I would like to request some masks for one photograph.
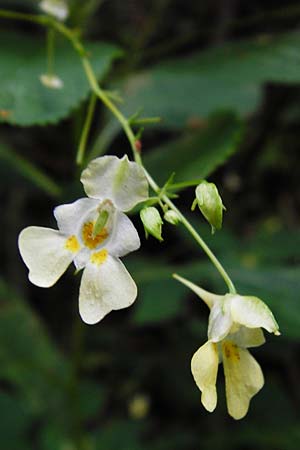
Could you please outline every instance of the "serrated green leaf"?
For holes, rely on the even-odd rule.
[[[124,109],[129,116],[142,107],[148,115],[161,116],[163,120],[159,126],[182,127],[219,109],[234,110],[242,114],[247,114],[255,110],[261,100],[262,84],[268,81],[288,83],[300,82],[300,59],[299,55],[300,33],[288,33],[273,37],[264,35],[253,40],[227,44],[221,47],[206,50],[188,57],[160,64],[148,70],[129,78],[125,85],[125,98]]]
[[[189,137],[181,138],[177,140],[160,147],[145,155],[144,160],[144,164],[161,184],[167,179],[170,174],[170,166],[176,174],[176,182],[196,178],[206,178],[219,166],[225,162],[237,149],[244,129],[243,124],[234,114],[221,113],[211,117],[203,130],[197,132]]]
[[[28,126],[33,125],[43,125],[49,123],[55,123],[68,116],[75,107],[88,96],[90,89],[84,73],[80,59],[74,50],[68,42],[57,40],[55,55],[55,73],[63,81],[64,85],[62,89],[49,89],[40,82],[40,76],[46,72],[46,55],[45,40],[40,37],[33,38],[25,34],[1,32],[0,37],[2,44],[0,48],[0,82],[1,86],[0,97],[0,121],[16,125]],[[120,56],[120,51],[116,46],[99,42],[87,44],[87,49],[93,67],[98,78],[103,77],[107,72],[113,59]]]

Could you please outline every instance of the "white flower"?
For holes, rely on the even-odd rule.
[[[40,287],[49,287],[56,283],[72,261],[78,270],[84,269],[81,282],[79,298],[79,311],[84,322],[91,324],[98,322],[110,311],[128,307],[134,302],[137,294],[136,285],[119,258],[139,248],[140,242],[137,232],[129,218],[122,212],[133,208],[137,203],[145,200],[148,196],[148,184],[142,168],[134,162],[129,162],[126,155],[121,159],[114,156],[105,156],[92,161],[83,172],[81,181],[89,198],[82,198],[72,203],[59,206],[53,211],[58,225],[58,230],[32,226],[23,230],[19,237],[19,250],[24,261],[29,270],[29,278],[32,283]]]
[[[55,75],[43,74],[40,76],[40,80],[43,85],[49,88],[54,89],[59,89],[63,88],[64,83],[63,82],[59,77]]]
[[[183,278],[176,275],[174,277],[194,291],[207,305],[210,309],[208,332],[208,341],[196,351],[191,362],[191,370],[196,383],[202,393],[201,400],[205,408],[210,412],[215,409],[217,402],[216,382],[219,362],[223,362],[228,413],[235,419],[242,419],[247,413],[251,398],[263,387],[264,379],[262,371],[259,365],[246,348],[261,346],[265,341],[262,328],[279,336],[278,325],[272,313],[265,303],[256,297],[242,296],[236,294],[216,295],[206,291],[198,286]]]
[[[42,10],[48,14],[53,16],[57,19],[61,21],[63,21],[68,17],[69,13],[69,9],[66,1],[62,0],[44,0],[40,2],[39,6]]]

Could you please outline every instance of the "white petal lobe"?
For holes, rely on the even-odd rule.
[[[231,311],[232,317],[234,322],[238,323],[250,328],[257,328],[261,327],[266,329],[268,332],[272,332],[279,335],[278,326],[273,315],[271,311],[265,303],[256,297],[234,295],[230,300],[231,306]]]
[[[65,248],[66,238],[60,235],[58,231],[47,228],[31,226],[25,229],[20,233],[18,242],[20,253],[24,262],[29,270],[29,278],[32,283],[40,287],[49,287],[55,284],[56,282],[66,270],[69,265],[72,261],[74,254]]]
[[[129,161],[126,154],[121,160],[115,156],[111,156],[107,155],[91,161],[86,169],[82,172],[81,181],[88,196],[92,198],[102,198],[112,200],[117,209],[123,211],[127,211],[131,209],[138,203],[148,198],[148,185],[143,168],[136,163]]]
[[[241,326],[237,332],[233,334],[230,334],[230,340],[231,340],[240,347],[245,348],[253,347],[257,347],[263,345],[265,342],[265,340],[263,332],[261,328],[246,328],[245,326]]]
[[[134,226],[130,219],[123,213],[118,211],[115,216],[114,231],[112,236],[107,246],[107,248],[110,254],[117,257],[121,257],[133,251],[137,250],[140,246],[140,240],[137,231]]]
[[[228,303],[226,301],[222,302],[215,303],[211,310],[209,318],[208,333],[208,337],[211,341],[216,342],[220,341],[228,334],[233,323],[229,308],[228,307]]]
[[[107,314],[111,311],[128,307],[133,303],[137,295],[137,288],[133,280],[123,264],[119,259],[108,255],[106,261],[101,264],[88,263],[83,273],[80,289],[79,300],[79,311],[83,321],[89,324],[94,324],[100,321]]]
[[[202,403],[207,410],[211,412],[215,409],[217,402],[216,382],[219,362],[218,353],[216,344],[208,341],[208,342],[198,349],[193,356],[191,363],[191,370],[195,381],[202,394],[201,399]]]
[[[95,216],[96,214],[96,210],[100,200],[96,200],[88,198],[82,198],[72,203],[60,205],[54,209],[54,215],[56,219],[58,226],[59,230],[64,234],[68,236],[70,235],[77,234],[81,225],[82,221],[91,211],[95,210]]]

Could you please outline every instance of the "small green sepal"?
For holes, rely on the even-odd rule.
[[[192,210],[194,210],[197,203],[201,212],[211,226],[212,228],[212,234],[217,230],[221,229],[222,225],[224,205],[223,205],[221,197],[215,184],[214,183],[210,183],[205,180],[203,180],[196,188],[195,192],[196,196],[192,206]]]
[[[160,241],[164,240],[163,239],[161,235],[162,231],[162,226],[163,222],[160,215],[159,211],[154,207],[146,207],[141,210],[140,215],[141,220],[145,230],[146,236],[147,238],[149,233],[151,235]]]

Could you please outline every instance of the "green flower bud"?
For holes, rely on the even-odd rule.
[[[211,226],[212,228],[212,233],[214,233],[216,229],[218,230],[222,228],[223,209],[225,209],[220,196],[217,188],[214,183],[210,183],[204,180],[197,186],[195,192],[196,198],[191,208],[194,209],[197,203],[201,212]]]
[[[140,216],[145,230],[146,236],[147,238],[149,233],[151,235],[160,241],[164,240],[163,239],[161,235],[163,221],[162,220],[159,211],[154,207],[147,207],[143,209],[142,209],[140,213]]]
[[[164,219],[169,223],[173,225],[177,225],[180,220],[179,216],[178,215],[175,211],[171,210],[168,210],[164,215]]]

